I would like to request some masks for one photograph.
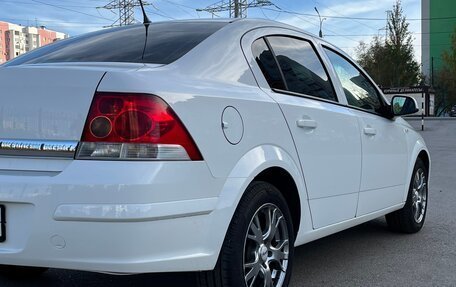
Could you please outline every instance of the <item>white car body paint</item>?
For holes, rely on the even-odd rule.
[[[339,98],[340,106],[316,100],[275,94],[269,87],[254,60],[250,48],[253,41],[265,34],[286,34],[305,38],[313,42],[319,53],[323,54],[320,40],[293,27],[270,21],[249,19],[232,22],[211,36],[177,61],[168,65],[103,63],[79,63],[47,64],[0,68],[0,83],[7,93],[1,95],[0,138],[36,140],[80,140],[94,91],[156,94],[166,101],[183,122],[202,154],[204,161],[172,162],[132,162],[12,157],[0,157],[0,203],[7,207],[7,241],[0,244],[0,264],[52,267],[126,274],[157,272],[210,270],[214,268],[228,227],[238,204],[249,184],[265,169],[278,167],[290,173],[299,192],[301,219],[295,244],[300,245],[356,225],[401,208],[404,204],[414,164],[420,152],[428,152],[422,137],[399,118],[393,121],[347,107],[343,92],[326,57],[322,56]],[[223,111],[228,107],[234,107],[242,117],[243,131],[241,140],[235,145],[226,140],[221,122]],[[364,125],[369,125],[381,132],[378,142],[371,142],[361,134]],[[297,124],[309,125],[308,119],[317,121],[315,132],[304,131]],[[322,136],[328,137],[336,131],[338,137],[323,141]],[[14,80],[26,77],[27,81],[19,84]],[[55,85],[53,89],[46,88],[49,80]],[[325,166],[331,171],[327,174],[323,173]],[[375,174],[375,169],[381,169],[382,174]],[[234,138],[240,137],[237,129]]]

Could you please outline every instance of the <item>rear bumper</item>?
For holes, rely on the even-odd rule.
[[[47,267],[119,273],[137,273],[208,270],[214,268],[220,246],[211,241],[214,237],[219,238],[224,237],[226,221],[217,210],[218,196],[224,184],[223,180],[213,178],[205,162],[178,162],[158,163],[79,161],[68,160],[66,164],[59,163],[63,170],[40,174],[25,172],[0,170],[0,203],[6,206],[6,241],[0,244],[0,264]]]

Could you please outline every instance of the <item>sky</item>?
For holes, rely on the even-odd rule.
[[[369,43],[374,35],[385,35],[385,30],[387,10],[391,10],[396,0],[271,0],[276,6],[249,9],[248,18],[267,18],[293,25],[312,33],[318,35],[320,22],[314,7],[318,9],[323,18],[323,34],[324,38],[353,56],[360,41]],[[117,11],[112,11],[101,8],[112,0],[0,0],[0,20],[30,26],[45,26],[50,29],[74,36],[101,29],[112,24],[118,18]],[[147,0],[150,5],[146,7],[151,21],[164,21],[174,19],[212,18],[212,15],[206,12],[197,12],[195,8],[205,8],[219,0]],[[421,0],[401,0],[404,12],[410,24],[409,30],[413,33],[415,57],[420,63],[421,55],[421,20]],[[373,20],[355,19],[344,19],[336,17],[369,18]],[[222,12],[213,17],[228,17],[228,13]],[[136,12],[137,19],[142,19],[139,7]]]

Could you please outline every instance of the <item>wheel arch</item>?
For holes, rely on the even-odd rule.
[[[277,188],[285,199],[292,217],[292,222],[295,235],[295,238],[299,230],[301,218],[301,205],[299,192],[296,184],[291,174],[284,169],[280,167],[274,166],[275,167],[270,167],[264,170],[255,177],[252,182],[255,181],[261,181],[266,182],[272,185]]]
[[[426,167],[429,173],[430,165],[430,158],[429,153],[425,150],[424,149],[420,151],[417,157],[417,159],[420,158],[422,160]]]
[[[408,169],[407,178],[403,199],[404,204],[405,203],[408,193],[410,179],[411,179],[414,167],[417,160],[419,158],[423,161],[427,168],[428,172],[428,183],[430,177],[429,177],[431,170],[431,161],[430,154],[422,138],[421,138],[417,140],[416,140],[411,152],[410,161]]]
[[[224,241],[229,226],[242,197],[251,183],[257,180],[265,181],[273,185],[281,191],[287,201],[292,207],[293,225],[296,236],[296,241],[299,242],[300,235],[306,231],[312,229],[312,225],[310,211],[307,200],[308,200],[305,184],[297,156],[294,157],[281,148],[273,145],[262,145],[254,148],[243,156],[232,170],[225,183],[219,196],[218,202],[213,214],[216,218],[212,223],[211,228],[217,236],[212,237],[209,244],[214,257],[214,267]],[[285,182],[280,181],[285,178]],[[299,207],[299,211],[294,209]]]
[[[264,145],[254,148],[245,154],[231,172],[229,178],[244,178],[243,186],[239,188],[239,193],[233,204],[234,208],[232,212],[231,217],[233,216],[236,208],[249,185],[254,181],[262,181],[267,182],[275,186],[282,194],[285,198],[292,214],[293,218],[293,224],[295,231],[295,236],[302,227],[302,215],[306,213],[305,207],[309,206],[306,203],[308,199],[305,183],[297,156],[294,157],[280,147],[271,145]],[[308,218],[310,219],[310,210]]]

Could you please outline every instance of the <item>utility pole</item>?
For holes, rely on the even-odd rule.
[[[229,11],[229,18],[247,18],[247,11],[249,8],[253,8],[269,6],[275,6],[272,2],[268,0],[255,0],[248,3],[248,0],[221,0],[221,1],[201,9],[196,9],[196,11],[200,12],[204,11],[210,13],[214,16],[219,12]]]
[[[118,26],[123,26],[130,25],[136,23],[135,14],[134,12],[136,7],[141,7],[140,1],[136,0],[112,0],[107,4],[101,7],[96,7],[109,10],[118,10],[119,15],[119,19],[115,22],[109,27]],[[151,4],[144,2],[144,5],[151,5]]]
[[[240,11],[240,4],[242,4],[238,1],[240,0],[234,0],[234,16],[235,18],[239,18],[239,17],[242,13],[242,11]]]
[[[318,7],[314,7],[314,8],[318,15],[319,16],[320,24],[319,37],[322,38],[323,38],[322,27],[323,21],[328,20],[325,18],[321,18],[321,16],[317,8]]]
[[[388,25],[390,20],[392,16],[392,10],[387,10],[386,13],[387,13],[387,17],[385,29],[385,44],[386,44],[388,36],[389,29],[389,25]]]

